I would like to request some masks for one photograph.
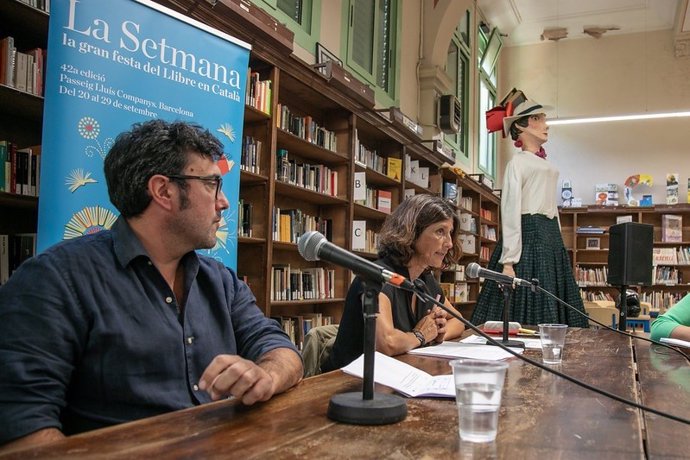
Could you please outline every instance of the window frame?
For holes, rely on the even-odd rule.
[[[479,78],[478,82],[479,104],[478,103],[480,125],[479,128],[480,135],[477,159],[477,168],[486,175],[495,180],[497,169],[497,133],[488,133],[486,126],[486,121],[485,117],[486,111],[490,109],[496,105],[497,97],[497,90],[496,86],[497,78],[497,66],[493,66],[491,74],[487,74],[482,65],[490,48],[490,44],[491,37],[500,37],[500,32],[497,27],[493,28],[488,38],[480,25],[477,27],[478,55],[478,60],[477,65]],[[499,46],[498,51],[493,58],[494,64],[497,62],[501,47]],[[484,94],[486,91],[486,99]]]
[[[451,44],[456,46],[458,51],[457,67],[456,72],[459,78],[455,79],[456,87],[452,89],[453,94],[460,100],[462,109],[461,120],[462,118],[462,124],[460,133],[454,134],[444,134],[443,138],[444,143],[460,154],[455,159],[460,159],[466,162],[469,161],[469,137],[468,132],[469,120],[469,106],[468,102],[470,90],[470,71],[471,53],[469,39],[465,40],[462,35],[461,24],[459,24],[451,38]],[[469,9],[466,13],[466,18],[469,19]],[[448,60],[446,63],[446,71],[448,74]],[[461,71],[464,75],[460,76]]]
[[[399,102],[399,79],[400,70],[398,64],[400,60],[400,45],[401,13],[402,9],[399,0],[390,0],[390,37],[388,51],[388,89],[379,86],[377,68],[374,66],[374,73],[369,72],[355,61],[352,56],[353,46],[352,46],[354,22],[354,8],[356,0],[344,0],[342,4],[342,15],[343,21],[342,38],[344,62],[347,69],[360,80],[369,85],[374,89],[376,101],[383,106],[397,106]],[[372,64],[376,66],[375,55],[381,30],[375,26],[379,24],[378,15],[374,19],[375,28],[372,49]]]
[[[294,34],[294,40],[298,45],[306,50],[313,50],[320,39],[320,31],[321,9],[322,0],[302,0],[306,6],[303,6],[303,12],[312,11],[309,18],[309,30],[303,25],[306,19],[303,15],[303,24],[298,23],[290,16],[278,8],[277,4],[277,0],[250,0],[257,6],[263,9],[278,21],[286,25]]]

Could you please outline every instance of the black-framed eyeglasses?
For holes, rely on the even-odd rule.
[[[199,176],[195,175],[167,175],[168,179],[179,180],[200,180],[206,182],[214,182],[216,187],[215,192],[215,199],[217,200],[221,189],[223,181],[222,176],[218,175]]]

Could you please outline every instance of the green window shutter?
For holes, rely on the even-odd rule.
[[[375,7],[374,0],[354,0],[351,10],[351,31],[352,29],[351,52],[352,60],[364,70],[368,74],[372,77],[374,72],[373,65],[373,51],[375,40]]]

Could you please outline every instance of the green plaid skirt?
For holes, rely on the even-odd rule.
[[[571,262],[564,246],[557,219],[552,219],[540,214],[534,215],[522,215],[521,225],[522,231],[522,251],[520,261],[513,267],[518,278],[528,280],[537,279],[542,288],[579,310],[582,314],[564,306],[542,292],[533,292],[527,287],[515,287],[511,296],[509,320],[518,322],[524,325],[536,325],[540,323],[554,323],[567,324],[572,327],[588,327],[588,321],[584,312],[584,306],[572,272]],[[472,317],[472,323],[479,325],[488,320],[503,320],[504,295],[495,281],[484,280]],[[487,268],[501,273],[504,267],[499,262],[502,251],[502,238],[497,244]]]

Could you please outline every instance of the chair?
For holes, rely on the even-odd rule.
[[[304,363],[304,376],[305,378],[317,375],[321,373],[321,365],[329,356],[337,335],[339,325],[325,325],[311,328],[305,336],[303,344],[302,355]]]
[[[619,315],[618,309],[615,307],[613,302],[608,302],[612,305],[600,305],[599,302],[591,302],[588,301],[584,302],[585,310],[589,317],[602,323],[615,328],[617,327],[617,319]],[[599,325],[591,321],[590,320],[589,325],[595,327],[600,327]]]

